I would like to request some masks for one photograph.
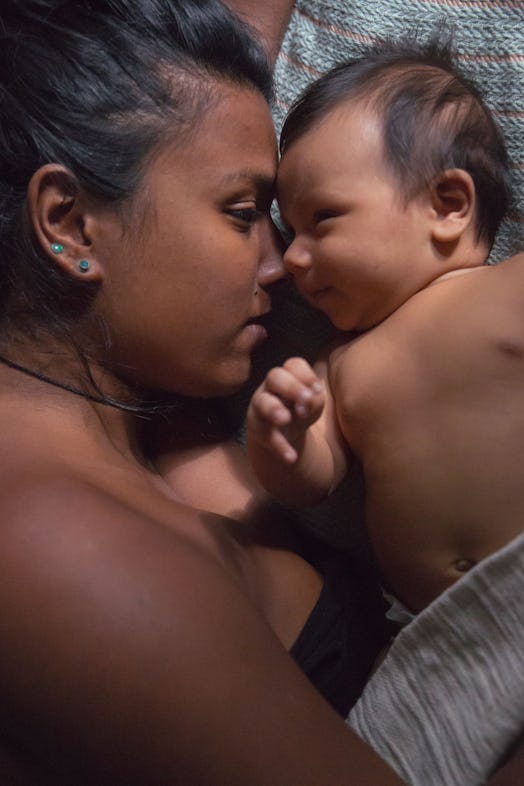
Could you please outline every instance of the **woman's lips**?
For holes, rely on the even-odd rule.
[[[268,336],[268,332],[266,327],[263,322],[264,316],[249,319],[244,326],[243,333],[248,336],[253,347],[267,340]]]
[[[264,341],[268,338],[268,334],[267,330],[263,324],[255,322],[247,324],[245,329],[248,333],[253,339],[254,344],[258,344]]]

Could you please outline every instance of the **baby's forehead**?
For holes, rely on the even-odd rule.
[[[280,160],[277,176],[277,199],[285,211],[291,206],[295,209],[323,199],[335,203],[371,182],[380,183],[392,180],[392,174],[385,160],[381,125],[375,113],[352,104],[339,107],[302,135],[293,140],[285,149]]]
[[[425,95],[428,101],[448,86],[453,77],[440,66],[417,62],[393,62],[369,71],[364,78],[351,79],[351,68],[335,69],[314,83],[292,109],[284,125],[282,139],[284,148],[315,130],[328,126],[332,117],[352,117],[356,114],[365,121],[372,117],[384,127],[393,108],[397,111],[399,102],[406,105],[406,112],[411,102],[418,106],[421,94]],[[345,69],[348,78],[341,81],[339,77]]]
[[[382,158],[384,132],[383,119],[375,107],[366,102],[350,98],[340,102],[293,139],[281,152],[279,171],[284,170],[298,164],[303,165],[313,162],[323,161],[328,162],[334,156],[341,153],[357,155],[371,147]]]

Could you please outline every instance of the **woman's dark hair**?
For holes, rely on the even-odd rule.
[[[376,42],[362,57],[339,65],[311,85],[293,105],[284,123],[280,142],[281,152],[319,123],[334,109],[344,102],[355,101],[374,110],[382,124],[385,163],[397,179],[402,197],[407,201],[413,198],[446,169],[459,168],[468,172],[474,181],[477,198],[476,237],[491,246],[500,223],[507,211],[511,200],[509,162],[503,137],[477,88],[459,72],[454,63],[449,42],[441,31],[428,43],[419,43],[413,40]]]
[[[0,15],[0,323],[5,337],[11,325],[38,333],[44,331],[73,338],[73,325],[88,311],[94,294],[92,286],[62,272],[59,265],[52,265],[29,230],[26,206],[27,186],[36,169],[47,163],[58,163],[69,169],[78,188],[103,204],[118,209],[136,193],[147,157],[162,140],[185,140],[201,114],[217,97],[216,80],[249,87],[262,93],[268,101],[271,93],[271,74],[264,51],[247,27],[218,0],[2,0]]]

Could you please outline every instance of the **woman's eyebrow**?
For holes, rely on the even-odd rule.
[[[276,173],[267,174],[255,170],[245,169],[225,174],[221,179],[220,184],[226,186],[237,184],[254,186],[260,192],[272,191],[275,189]]]

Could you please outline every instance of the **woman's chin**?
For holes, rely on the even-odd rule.
[[[227,397],[236,394],[248,383],[251,373],[251,358],[237,362],[227,367],[218,369],[214,375],[209,368],[207,375],[204,373],[201,379],[195,381],[183,394],[189,396],[197,398],[212,398]]]

